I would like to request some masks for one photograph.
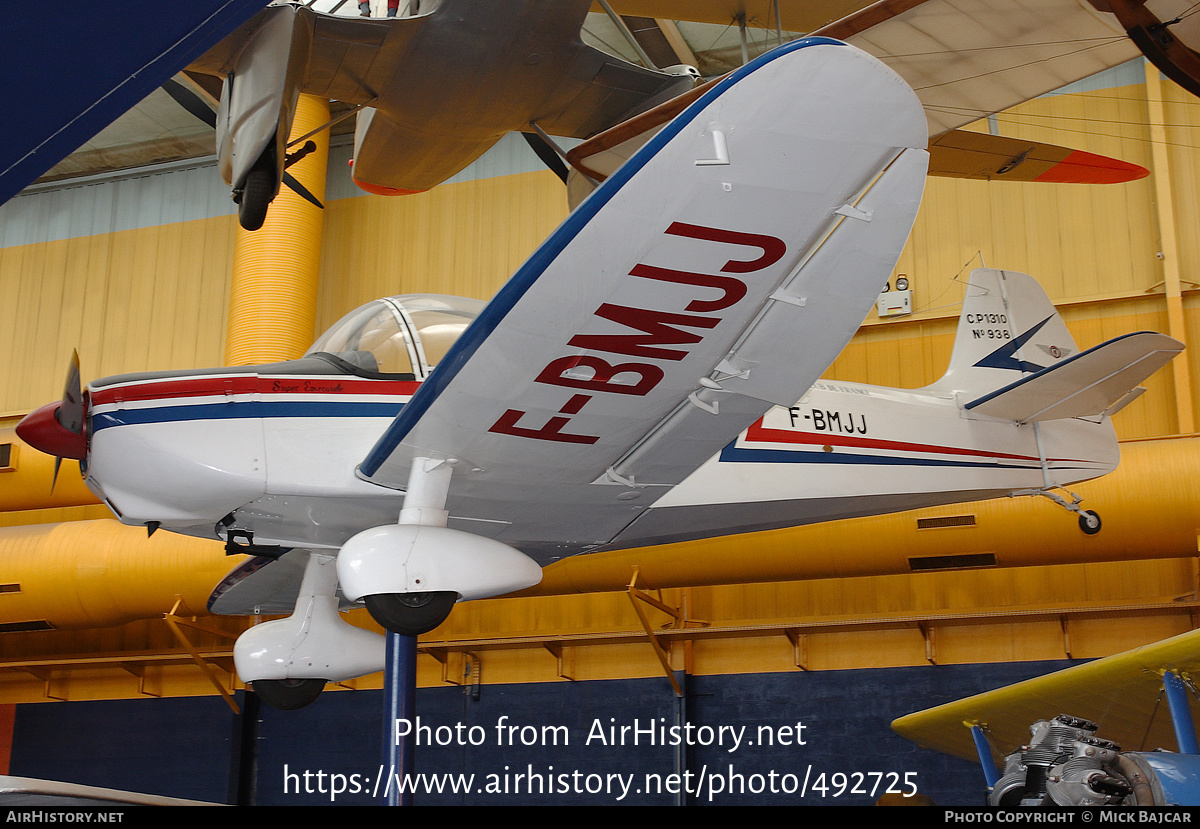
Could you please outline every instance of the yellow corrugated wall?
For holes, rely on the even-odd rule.
[[[73,348],[79,350],[84,379],[138,370],[198,367],[222,364],[233,242],[230,219],[223,217],[10,247],[0,248],[0,303],[6,318],[0,329],[0,364],[7,367],[0,388],[0,413],[26,412],[59,397]]]

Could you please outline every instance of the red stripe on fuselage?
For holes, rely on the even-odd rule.
[[[226,376],[185,377],[175,380],[150,381],[97,389],[90,393],[92,405],[97,406],[122,402],[145,401],[241,394],[370,395],[410,396],[419,388],[420,382],[321,376],[280,376],[230,375]]]
[[[842,436],[829,433],[810,433],[764,427],[760,418],[746,432],[746,442],[785,443],[805,445],[825,445],[895,451],[954,455],[1040,462],[1040,458],[1036,456],[907,442]],[[1055,458],[1047,460],[1054,462],[1085,462],[1078,459],[1065,459]]]

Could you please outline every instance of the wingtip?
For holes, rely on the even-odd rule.
[[[1073,151],[1065,158],[1037,177],[1035,181],[1057,183],[1104,184],[1125,183],[1146,178],[1151,173],[1148,169],[1139,165],[1113,158],[1082,151]]]

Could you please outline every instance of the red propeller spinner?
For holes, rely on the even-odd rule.
[[[85,428],[86,416],[80,377],[78,353],[74,352],[65,385],[62,399],[38,408],[20,421],[16,428],[17,435],[26,443],[38,450],[58,458],[85,459],[87,451],[87,440]]]

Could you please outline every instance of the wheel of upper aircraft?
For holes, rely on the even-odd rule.
[[[266,705],[279,710],[297,710],[310,704],[318,698],[325,686],[326,679],[297,679],[267,680],[253,680],[252,689]]]
[[[1088,510],[1079,514],[1079,525],[1081,530],[1086,534],[1093,535],[1099,532],[1102,526],[1100,517],[1096,512]]]
[[[239,223],[246,231],[254,231],[260,229],[264,223],[267,210],[275,195],[277,184],[277,168],[273,147],[268,146],[248,172],[240,190],[235,190],[234,199],[238,206]]]
[[[440,625],[449,616],[459,595],[451,591],[437,591],[439,592],[378,594],[363,597],[366,607],[375,621],[390,632],[413,636],[428,632]]]

